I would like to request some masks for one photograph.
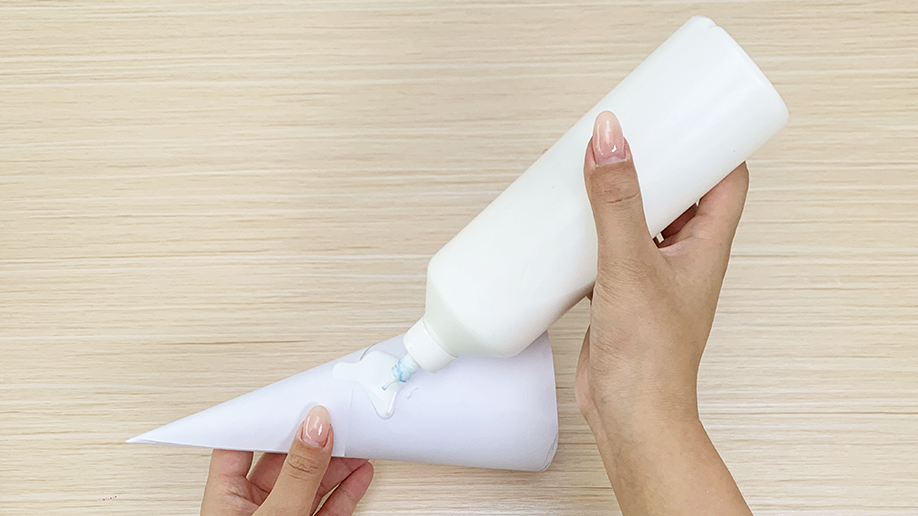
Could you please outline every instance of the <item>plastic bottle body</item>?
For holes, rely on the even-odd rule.
[[[437,371],[459,355],[512,356],[521,351],[590,291],[596,276],[597,245],[595,226],[583,179],[583,160],[595,117],[604,109],[616,113],[631,148],[641,187],[645,214],[651,235],[658,233],[787,124],[788,112],[773,86],[733,39],[708,18],[694,17],[686,23],[567,132],[528,169],[431,259],[427,273],[427,295],[424,317],[404,337],[409,354],[426,370]]]

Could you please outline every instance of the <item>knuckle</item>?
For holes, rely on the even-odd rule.
[[[322,511],[323,516],[348,516],[352,515],[354,510],[359,502],[361,497],[357,495],[349,489],[347,485],[342,484],[336,488],[331,497],[323,506]]]
[[[340,486],[339,488],[342,492],[343,497],[345,498],[346,502],[349,507],[356,506],[359,501],[360,501],[360,497],[356,496],[355,493],[346,486]]]
[[[323,476],[324,472],[323,465],[317,457],[306,455],[298,455],[290,454],[287,458],[286,463],[288,474],[292,477],[299,480],[311,480]]]
[[[632,162],[628,160],[620,163],[595,168],[589,172],[587,179],[593,201],[606,205],[612,205],[629,204],[639,199],[641,194],[638,180]]]
[[[636,186],[632,188],[628,185],[615,184],[602,187],[599,193],[599,200],[603,206],[617,206],[631,204],[640,197],[640,193]]]

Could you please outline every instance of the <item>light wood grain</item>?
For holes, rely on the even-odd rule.
[[[531,2],[348,1],[176,2],[123,1],[3,2],[0,9],[0,513],[12,515],[177,515],[197,512],[209,457],[207,451],[123,445],[124,439],[403,331],[422,313],[425,261],[692,13],[709,15],[736,37],[776,84],[792,112],[789,126],[749,161],[753,184],[700,379],[701,410],[710,432],[756,514],[909,515],[918,513],[918,250],[918,3],[903,1]],[[561,426],[559,451],[548,472],[531,474],[382,462],[360,514],[616,514],[618,510],[587,427],[574,406],[571,383],[588,307],[580,305],[553,327]]]

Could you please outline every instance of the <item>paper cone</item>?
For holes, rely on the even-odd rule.
[[[357,363],[368,351],[382,351],[398,358],[405,353],[402,335],[374,345],[128,440],[129,443],[166,444],[253,451],[287,452],[298,427],[312,406],[323,404],[329,411],[334,432],[333,456],[379,459],[516,470],[537,471],[547,468],[555,453],[558,435],[558,420],[552,356],[547,332],[521,353],[511,358],[460,357],[449,367],[436,374],[419,371],[398,395],[395,411],[391,418],[383,419],[377,413],[366,391],[356,383],[335,378],[332,373],[333,367],[340,362]]]

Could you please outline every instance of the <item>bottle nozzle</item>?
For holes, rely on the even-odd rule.
[[[420,369],[420,365],[415,360],[410,353],[406,353],[391,369],[393,376],[391,380],[382,387],[384,391],[397,382],[407,382],[410,377]]]

